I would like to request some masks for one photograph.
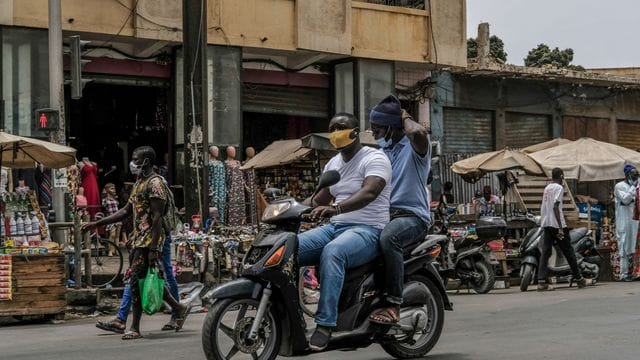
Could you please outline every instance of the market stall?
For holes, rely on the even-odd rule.
[[[1,189],[0,200],[0,316],[45,315],[55,316],[64,313],[66,305],[65,270],[64,256],[60,252],[60,245],[52,241],[45,215],[41,211],[36,194],[33,190],[17,189]],[[34,168],[38,163],[50,168],[61,168],[75,163],[75,149],[57,144],[30,138],[17,136],[0,131],[0,166],[12,169],[21,169]]]

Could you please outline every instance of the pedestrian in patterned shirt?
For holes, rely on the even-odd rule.
[[[110,224],[124,219],[133,214],[134,229],[131,236],[132,248],[130,256],[130,266],[126,278],[129,282],[131,289],[132,313],[133,319],[128,331],[124,333],[122,340],[130,340],[142,338],[140,323],[142,312],[141,290],[138,282],[145,277],[149,267],[157,267],[161,275],[169,273],[171,269],[165,267],[158,255],[162,253],[166,238],[171,236],[169,227],[175,220],[173,197],[168,186],[162,177],[153,172],[153,164],[155,160],[155,151],[150,146],[142,146],[133,151],[130,167],[132,174],[139,176],[134,185],[128,203],[114,214],[94,222],[84,224],[81,229],[83,232],[91,230],[98,226]],[[180,303],[165,284],[163,299],[177,312],[175,331],[179,331],[183,326],[190,311],[191,307]]]
[[[117,198],[115,186],[113,183],[107,183],[104,187],[105,196],[102,200],[102,205],[104,212],[105,216],[110,216],[114,214],[118,211],[118,207],[119,203]],[[120,221],[107,225],[106,225],[105,229],[107,233],[107,237],[116,244],[120,244],[119,243],[122,224]],[[107,255],[112,257],[116,249],[111,249],[111,244]]]

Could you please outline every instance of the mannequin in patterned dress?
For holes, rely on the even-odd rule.
[[[218,147],[214,146],[210,146],[209,149],[208,176],[209,181],[210,207],[218,208],[221,223],[225,223],[226,217],[226,206],[227,192],[226,183],[225,164],[218,159],[219,153]]]
[[[242,225],[246,222],[245,203],[245,193],[244,180],[242,172],[240,169],[241,163],[236,158],[236,150],[232,145],[226,148],[227,154],[227,159],[225,160],[227,189],[227,224],[233,226]]]

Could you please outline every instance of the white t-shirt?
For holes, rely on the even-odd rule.
[[[335,203],[338,204],[351,196],[361,189],[365,178],[369,176],[377,176],[385,180],[386,184],[381,193],[371,202],[363,208],[358,210],[340,214],[332,217],[331,222],[335,224],[366,224],[382,230],[390,219],[389,215],[392,171],[389,159],[382,151],[366,146],[357,152],[349,162],[345,163],[340,153],[330,159],[323,171],[337,170],[341,177],[340,181],[329,189],[331,194],[335,199]]]
[[[563,213],[562,204],[563,195],[564,189],[562,185],[555,183],[551,183],[545,187],[541,207],[541,221],[540,223],[541,227],[550,227],[559,228],[554,211],[554,206],[556,202],[560,202],[559,211],[561,222],[561,228],[565,228],[566,224]]]

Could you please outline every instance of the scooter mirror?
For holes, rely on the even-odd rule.
[[[334,185],[338,183],[340,179],[340,175],[338,171],[334,170],[330,170],[325,172],[321,175],[316,188],[310,198],[312,204],[314,198],[321,189],[329,187]]]
[[[281,194],[280,189],[276,188],[266,188],[263,193],[265,197],[266,198],[270,200],[276,200],[280,195]]]

